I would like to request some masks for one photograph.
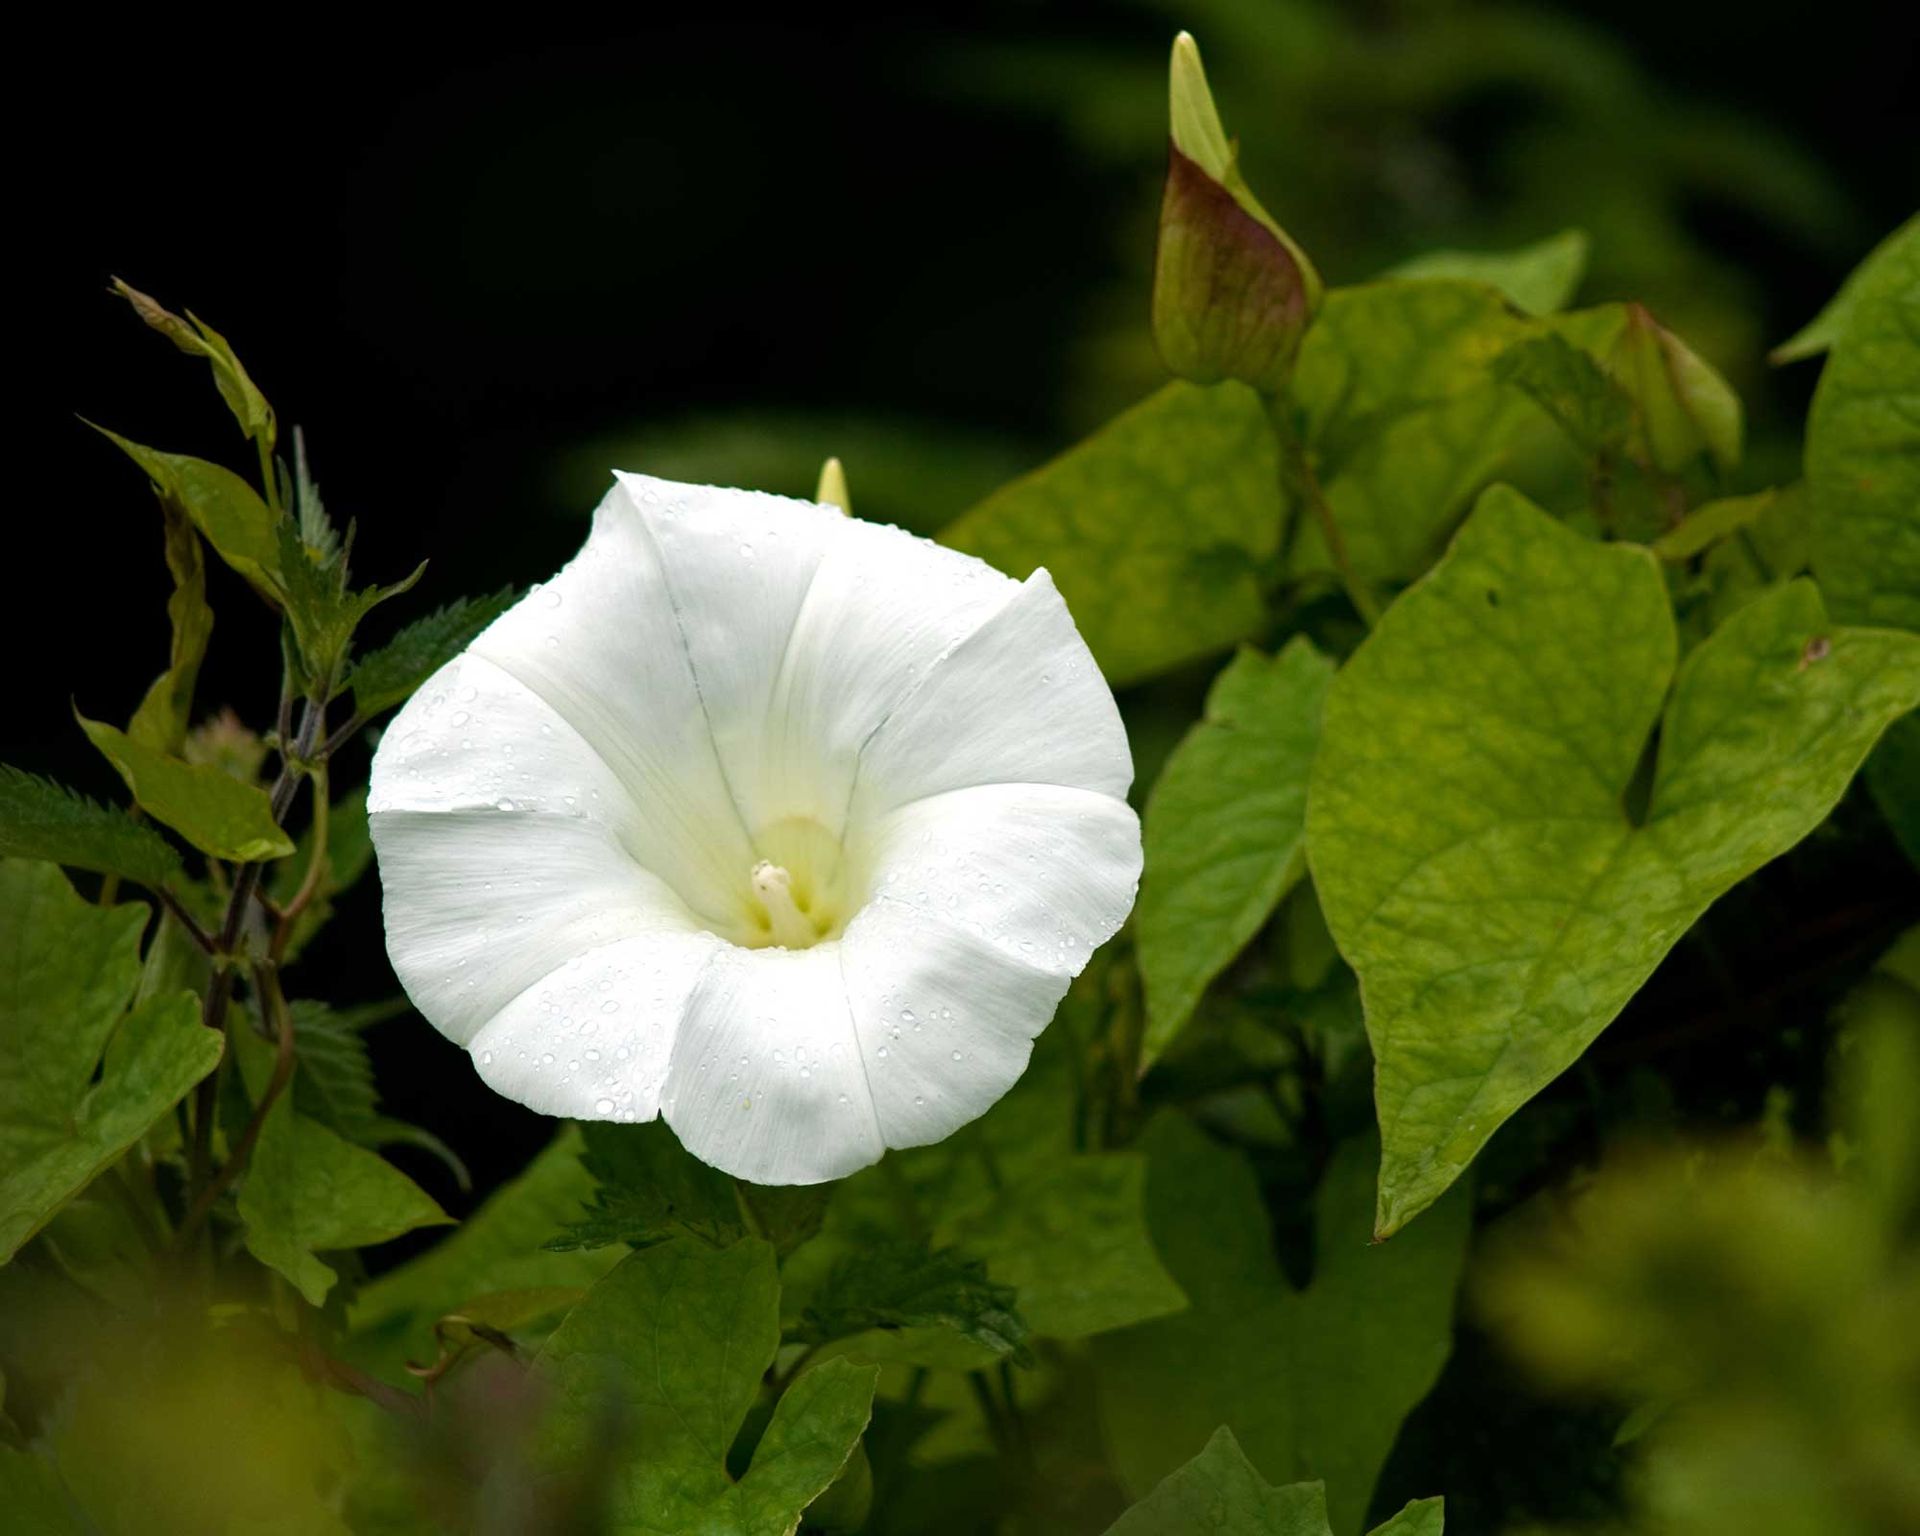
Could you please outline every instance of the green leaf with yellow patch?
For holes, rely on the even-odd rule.
[[[1395,1232],[1450,1185],[1501,1123],[1583,1053],[1703,911],[1731,886],[1799,841],[1827,815],[1884,729],[1920,701],[1920,635],[1832,625],[1811,582],[1792,582],[1741,607],[1675,671],[1678,641],[1662,575],[1649,549],[1591,543],[1504,487],[1488,493],[1439,567],[1395,604],[1333,682],[1307,801],[1308,859],[1331,933],[1362,981],[1384,1147],[1377,1217],[1380,1235]],[[1654,726],[1661,734],[1644,811],[1632,790]]]

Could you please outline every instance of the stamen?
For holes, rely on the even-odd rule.
[[[769,861],[763,861],[755,865],[751,873],[751,884],[769,916],[772,944],[791,949],[810,947],[818,941],[819,933],[812,922],[800,909],[794,898],[789,871]]]

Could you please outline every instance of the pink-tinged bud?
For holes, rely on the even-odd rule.
[[[1174,45],[1171,73],[1169,167],[1161,213],[1153,295],[1153,331],[1163,359],[1174,374],[1201,384],[1236,378],[1269,395],[1279,392],[1289,380],[1299,344],[1319,302],[1322,285],[1309,259],[1258,202],[1238,172],[1235,146],[1228,140],[1209,92],[1196,44],[1183,32]]]

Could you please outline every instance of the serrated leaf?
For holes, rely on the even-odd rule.
[[[1504,252],[1432,251],[1403,262],[1384,275],[1396,279],[1452,279],[1476,281],[1495,288],[1520,309],[1534,316],[1562,311],[1575,295],[1587,269],[1591,241],[1583,230],[1569,229],[1530,245]]]
[[[1808,324],[1787,341],[1772,350],[1768,359],[1777,366],[1807,359],[1829,350],[1849,326],[1861,290],[1875,278],[1881,267],[1893,259],[1904,244],[1920,237],[1920,215],[1916,215],[1880,243],[1847,278],[1838,292]]]
[[[1156,674],[1255,634],[1266,616],[1256,566],[1276,551],[1280,508],[1273,437],[1256,394],[1238,383],[1203,388],[1176,382],[1150,396],[1050,463],[995,492],[944,530],[940,540],[1021,579],[1042,564],[1050,571],[1108,681],[1117,686]]]
[[[292,1083],[293,1102],[301,1114],[361,1147],[378,1145],[381,1124],[372,1064],[362,1033],[350,1015],[342,1015],[324,1003],[305,999],[292,1002],[289,1009],[294,1026],[297,1070]]]
[[[126,1150],[219,1063],[221,1038],[200,1026],[197,1000],[189,993],[167,993],[125,1014],[140,978],[139,940],[150,911],[136,902],[103,909],[84,901],[52,864],[0,858],[0,1263],[4,1263],[67,1201]]]
[[[247,437],[262,442],[270,453],[273,446],[275,419],[271,406],[252,380],[225,338],[189,312],[184,319],[165,309],[154,299],[115,277],[111,284],[112,291],[124,298],[147,325],[164,335],[182,352],[204,358],[210,364],[217,390]]]
[[[1650,550],[1591,544],[1504,487],[1488,493],[1436,572],[1401,598],[1338,675],[1329,694],[1308,802],[1308,858],[1330,929],[1363,986],[1384,1147],[1377,1229],[1389,1235],[1443,1192],[1508,1115],[1577,1059],[1713,899],[1806,835],[1831,809],[1882,730],[1920,699],[1920,636],[1832,626],[1811,583],[1797,581],[1744,606],[1674,671],[1677,643],[1662,578]],[[1648,811],[1638,823],[1628,817],[1626,795],[1672,682]]]
[[[546,1245],[557,1251],[615,1245],[642,1246],[685,1233],[713,1246],[728,1246],[748,1233],[730,1177],[690,1156],[662,1120],[642,1124],[588,1123],[583,1128],[584,1150],[580,1161],[596,1185],[587,1210]]]
[[[166,559],[175,584],[167,605],[171,637],[168,668],[149,688],[127,729],[130,736],[159,751],[178,754],[186,738],[199,670],[209,644],[214,618],[205,596],[205,571],[200,539],[184,512],[169,502],[162,501]]]
[[[290,520],[282,519],[277,528],[285,609],[309,684],[337,692],[356,630],[366,615],[382,602],[408,591],[425,571],[424,563],[401,581],[387,586],[374,585],[356,590],[348,585],[346,564],[307,544]]]
[[[142,744],[123,732],[76,714],[79,723],[97,749],[114,765],[138,804],[147,813],[174,830],[194,846],[212,857],[239,862],[255,862],[284,857],[295,847],[274,819],[271,802],[266,792],[235,780],[217,767],[191,765]]]
[[[238,1205],[248,1251],[288,1279],[313,1306],[321,1305],[338,1275],[317,1257],[317,1252],[373,1246],[421,1227],[450,1222],[437,1203],[409,1178],[372,1151],[357,1146],[302,1113],[284,1095],[267,1114],[240,1187]]]
[[[425,679],[465,649],[495,618],[513,604],[516,593],[510,587],[478,599],[460,599],[407,625],[387,644],[356,661],[348,680],[356,713],[368,718],[406,700]]]
[[[311,550],[323,568],[329,568],[341,563],[344,552],[339,534],[327,512],[318,487],[312,476],[306,454],[304,433],[297,425],[294,429],[293,503],[297,511],[298,532],[301,542]]]
[[[790,1536],[806,1506],[839,1476],[868,1421],[878,1368],[834,1359],[807,1371],[783,1392],[744,1476],[736,1482],[727,1472],[727,1456],[779,1346],[779,1279],[772,1247],[752,1238],[719,1250],[681,1236],[633,1253],[594,1287],[543,1346],[533,1368],[555,1394],[544,1442],[546,1456],[561,1466],[581,1466],[596,1458],[609,1469],[609,1514],[614,1527],[671,1534],[725,1530],[735,1536]]]
[[[1848,622],[1920,630],[1920,219],[1905,225],[1876,256],[1853,294],[1843,331],[1835,338],[1812,403],[1807,426],[1805,473],[1813,510],[1812,568],[1836,617]]]
[[[1390,1245],[1371,1245],[1372,1139],[1348,1141],[1337,1149],[1315,1197],[1314,1275],[1304,1291],[1291,1288],[1274,1256],[1269,1221],[1253,1170],[1242,1154],[1214,1143],[1182,1116],[1162,1115],[1147,1132],[1149,1218],[1155,1244],[1192,1303],[1184,1313],[1105,1337],[1094,1345],[1100,1412],[1112,1463],[1127,1488],[1148,1489],[1225,1423],[1263,1474],[1283,1482],[1317,1474],[1328,1481],[1332,1530],[1340,1536],[1360,1531],[1372,1490],[1404,1419],[1432,1387],[1450,1351],[1454,1295],[1463,1265],[1472,1212],[1464,1191],[1451,1197],[1421,1224]]]
[[[422,1255],[373,1280],[357,1294],[349,1316],[360,1357],[394,1364],[406,1358],[431,1358],[433,1322],[477,1296],[490,1292],[591,1285],[617,1263],[624,1249],[555,1253],[541,1245],[577,1215],[595,1186],[581,1163],[582,1139],[578,1127],[568,1126],[517,1176],[499,1188],[453,1232]]]
[[[0,764],[0,856],[42,860],[99,873],[119,875],[155,889],[166,885],[180,873],[180,858],[172,846],[152,828],[135,821],[122,810],[102,806],[74,791],[8,765]]]
[[[1213,683],[1202,718],[1171,755],[1148,800],[1144,822],[1145,869],[1136,914],[1138,955],[1148,1011],[1141,1067],[1151,1065],[1185,1025],[1209,982],[1233,960],[1304,872],[1304,823],[1307,777],[1318,736],[1320,711],[1334,665],[1302,637],[1271,658],[1243,649]]]
[[[1187,1536],[1198,1531],[1219,1532],[1226,1536],[1328,1536],[1324,1485],[1317,1481],[1274,1487],[1265,1480],[1240,1448],[1230,1427],[1218,1428],[1200,1451],[1169,1474],[1107,1530],[1107,1536]]]
[[[991,1279],[984,1263],[955,1249],[933,1249],[907,1239],[894,1238],[842,1256],[805,1309],[796,1337],[805,1342],[828,1342],[871,1330],[938,1329],[952,1332],[997,1356],[1026,1357],[1027,1326],[1017,1310],[1015,1290]]]
[[[279,520],[248,482],[223,466],[185,455],[168,453],[142,446],[104,428],[96,427],[144,471],[162,500],[182,512],[202,534],[220,558],[277,607],[281,599]]]

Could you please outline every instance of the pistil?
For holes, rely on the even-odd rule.
[[[781,947],[795,949],[810,947],[818,941],[819,932],[811,920],[801,909],[794,896],[788,869],[768,861],[761,861],[751,871],[752,885],[766,912],[770,926],[770,943]]]

